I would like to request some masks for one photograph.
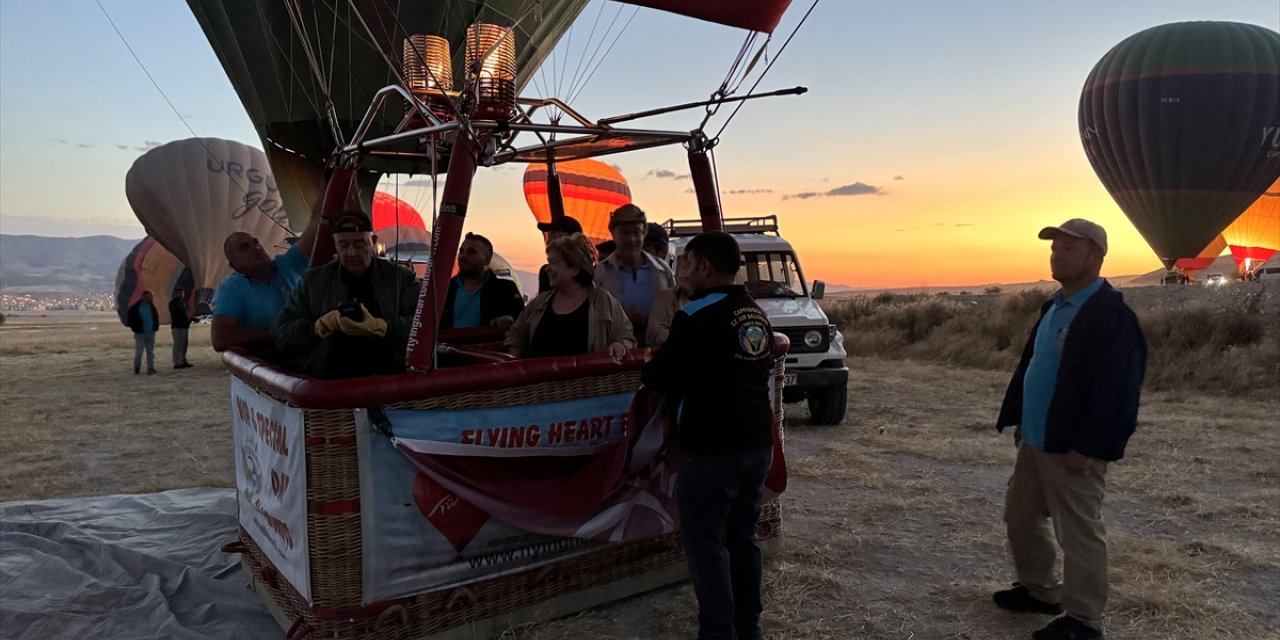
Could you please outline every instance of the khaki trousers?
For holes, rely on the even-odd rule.
[[[1038,600],[1061,604],[1065,613],[1097,629],[1101,629],[1107,595],[1107,548],[1101,510],[1105,488],[1107,462],[1088,457],[1085,470],[1079,474],[1068,470],[1064,464],[1065,455],[1051,453],[1023,444],[1019,448],[1017,458],[1006,496],[1005,515],[1009,545],[1018,581]],[[1063,577],[1058,576],[1054,535],[1063,555]]]

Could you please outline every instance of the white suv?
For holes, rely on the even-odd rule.
[[[816,300],[823,297],[824,284],[818,280],[811,289],[804,279],[799,261],[791,245],[779,235],[777,217],[772,215],[752,218],[724,219],[725,230],[736,239],[743,255],[743,266],[738,275],[738,283],[743,284],[769,318],[774,330],[788,336],[791,346],[786,361],[785,403],[806,400],[813,420],[816,424],[835,425],[842,421],[846,411],[849,370],[845,364],[846,353],[842,334],[830,322]],[[668,220],[664,225],[670,238],[670,261],[672,265],[690,239],[702,231],[699,220]]]

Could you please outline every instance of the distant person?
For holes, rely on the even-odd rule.
[[[669,254],[669,237],[664,227],[657,223],[649,221],[643,243],[643,250],[665,264]]]
[[[1135,430],[1146,360],[1146,344],[1135,315],[1100,273],[1107,250],[1107,234],[1101,226],[1083,219],[1072,219],[1057,227],[1043,228],[1038,238],[1052,241],[1050,260],[1052,275],[1062,286],[1044,305],[1009,385],[997,421],[997,430],[1012,425],[1018,454],[1007,492],[1004,518],[1017,581],[1012,588],[992,595],[997,606],[1008,611],[1063,615],[1032,635],[1035,640],[1086,640],[1103,638],[1102,625],[1108,589],[1106,536],[1101,513],[1108,462],[1122,459],[1127,441]],[[1056,573],[1055,537],[1063,552],[1063,577]]]
[[[755,532],[765,480],[773,459],[773,411],[771,407],[772,330],[767,317],[742,286],[734,283],[742,258],[734,237],[722,232],[708,232],[692,238],[684,252],[692,300],[675,315],[668,340],[642,368],[642,383],[680,403],[676,428],[680,457],[675,490],[680,519],[681,535],[698,604],[699,639],[762,639],[761,615],[762,557]]]
[[[550,288],[529,302],[507,334],[506,344],[511,355],[522,358],[575,355],[590,353],[606,353],[619,362],[636,343],[632,326],[618,302],[607,292],[593,285],[594,261],[594,248],[585,236],[576,233],[558,238],[547,245],[547,261]]]
[[[401,372],[405,366],[405,354],[410,326],[417,308],[419,287],[413,270],[375,257],[377,237],[373,234],[370,218],[363,211],[351,210],[340,214],[333,222],[333,237],[337,259],[308,271],[275,322],[273,331],[274,345],[286,358],[291,358],[300,373],[324,380]]]
[[[187,360],[188,336],[191,319],[187,311],[187,303],[184,289],[178,287],[173,293],[168,305],[172,338],[172,356],[174,369],[184,369],[193,367]]]
[[[584,233],[581,224],[575,218],[566,215],[548,222],[541,222],[537,224],[538,229],[546,234],[546,240],[547,244],[560,237],[574,233]],[[538,294],[546,291],[549,287],[546,271],[547,268],[545,264],[539,269],[538,278]]]
[[[621,304],[643,345],[649,315],[655,296],[658,292],[675,286],[674,276],[664,262],[643,251],[643,244],[648,225],[644,212],[634,204],[626,204],[613,211],[610,217],[609,228],[617,248],[609,257],[600,261],[596,268],[594,279],[596,285],[613,295]]]
[[[513,281],[500,278],[489,268],[493,255],[493,245],[486,237],[468,232],[459,248],[458,259],[458,275],[451,279],[446,297],[440,328],[467,328],[485,326],[495,327],[505,334],[524,307],[524,299]]]
[[[127,312],[127,323],[134,334],[135,340],[135,352],[133,362],[133,370],[135,375],[140,374],[142,355],[145,350],[147,366],[147,375],[157,374],[154,364],[155,335],[159,327],[159,314],[153,302],[153,297],[151,291],[143,291],[140,300],[130,307]]]
[[[689,302],[690,288],[688,277],[688,260],[682,255],[676,262],[676,284],[674,288],[661,291],[656,295],[651,309],[646,332],[646,341],[648,346],[654,349],[660,348],[668,339],[671,326],[677,312]]]
[[[231,347],[240,347],[259,352],[270,349],[272,324],[308,268],[320,217],[315,214],[297,242],[282,254],[272,259],[256,237],[244,232],[234,232],[225,239],[223,247],[225,256],[234,272],[221,282],[214,295],[211,340],[214,350],[220,352]]]

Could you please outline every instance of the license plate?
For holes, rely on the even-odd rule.
[[[791,386],[797,383],[797,374],[784,374],[784,386]]]

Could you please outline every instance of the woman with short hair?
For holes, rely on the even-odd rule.
[[[636,343],[632,326],[621,306],[613,296],[593,284],[596,251],[589,240],[579,232],[551,240],[547,246],[547,272],[550,288],[530,301],[511,328],[506,339],[506,346],[512,355],[523,358],[575,355],[589,353],[606,353],[619,362]]]

